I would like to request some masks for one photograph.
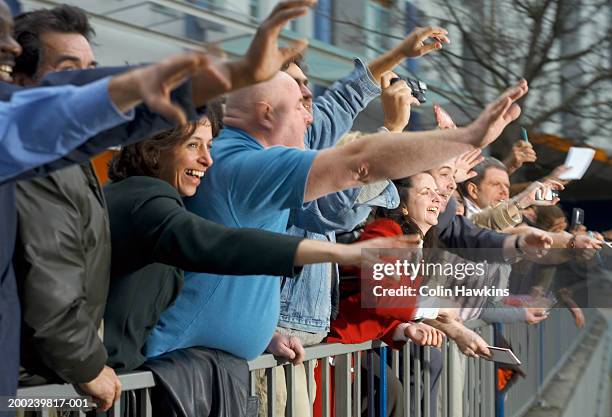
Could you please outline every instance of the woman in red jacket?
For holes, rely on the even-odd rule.
[[[328,342],[359,343],[370,340],[381,339],[391,346],[398,348],[410,338],[416,343],[422,345],[440,346],[444,337],[442,332],[422,323],[410,324],[414,319],[435,317],[427,316],[427,312],[416,308],[417,302],[416,297],[400,297],[401,306],[394,305],[392,300],[384,300],[376,308],[362,308],[361,287],[362,279],[343,279],[341,283],[339,315],[332,321]],[[420,246],[437,247],[435,226],[437,222],[441,201],[438,195],[435,181],[429,173],[421,173],[396,182],[400,196],[400,206],[393,210],[384,210],[382,216],[366,226],[359,241],[367,240],[383,236],[416,235]],[[417,289],[421,280],[410,281],[409,277],[405,277],[395,285],[408,285]],[[344,270],[349,275],[360,277],[361,273],[358,269],[348,268]],[[385,287],[389,287],[388,281]]]
[[[347,268],[342,271],[357,279],[342,279],[340,286],[340,297],[339,314],[332,322],[327,342],[356,343],[379,339],[383,341],[393,348],[401,348],[409,338],[417,345],[441,346],[444,336],[442,332],[426,324],[413,322],[414,319],[423,317],[423,309],[417,309],[417,297],[401,297],[392,300],[386,299],[375,308],[362,308],[361,283],[373,281],[360,279],[361,271],[356,268]],[[400,207],[394,210],[384,211],[382,216],[366,226],[359,240],[363,241],[383,236],[415,235],[415,247],[436,247],[436,231],[432,228],[436,225],[441,202],[434,179],[430,174],[422,173],[396,182],[400,197]],[[402,384],[389,367],[387,373],[387,413],[385,417],[402,417],[409,414],[404,408],[402,396],[403,388]],[[430,387],[432,398],[436,397],[437,381],[442,369],[441,356],[439,350],[432,350],[429,365],[431,374]],[[386,282],[384,287],[407,285],[417,289],[421,279],[411,280],[405,276],[398,282]],[[362,394],[367,393],[367,368],[362,368]],[[379,377],[380,368],[378,355],[373,355],[375,379]],[[362,415],[367,415],[367,402],[364,396],[362,403]],[[449,314],[446,310],[440,309],[441,314]],[[379,410],[375,408],[375,415],[379,416]],[[436,407],[432,407],[432,417]],[[375,399],[378,394],[375,388]]]

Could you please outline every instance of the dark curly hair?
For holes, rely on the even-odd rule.
[[[191,122],[157,134],[151,138],[140,142],[122,147],[118,154],[113,157],[109,163],[109,179],[113,181],[118,181],[133,176],[145,176],[158,177],[160,168],[159,163],[160,154],[167,152],[187,141],[194,133],[198,126],[210,124],[209,118],[203,118],[197,121]]]
[[[133,144],[122,147],[118,154],[113,157],[109,163],[109,178],[113,181],[118,181],[133,176],[145,176],[158,177],[160,167],[159,160],[161,154],[167,152],[188,140],[193,134],[200,122],[192,122],[160,133],[149,139]]]
[[[376,218],[388,218],[393,220],[400,225],[404,234],[418,234],[424,242],[424,247],[429,248],[436,248],[442,246],[437,237],[437,228],[434,226],[424,235],[419,226],[415,223],[413,219],[405,215],[402,211],[402,203],[407,202],[410,194],[409,189],[413,187],[412,177],[405,178],[392,181],[397,188],[400,199],[400,207],[393,209],[389,209],[379,208],[376,213]]]
[[[88,20],[86,13],[79,7],[64,4],[51,9],[41,9],[23,13],[14,18],[14,38],[22,48],[22,53],[16,58],[14,72],[24,74],[33,78],[37,71],[42,56],[40,37],[47,32],[72,33],[83,35],[89,42],[95,33]]]
[[[223,99],[217,99],[206,104],[206,114],[199,120],[159,133],[151,138],[123,147],[118,154],[113,157],[109,163],[109,180],[118,181],[133,176],[147,176],[158,177],[159,169],[159,157],[162,152],[166,152],[188,140],[194,133],[198,126],[210,123],[213,138],[217,137],[222,128],[223,108]]]
[[[281,67],[280,71],[286,71],[292,63],[293,64],[294,64],[299,68],[306,74],[308,70],[308,66],[307,66],[303,55],[302,54],[298,54],[288,61],[284,63]]]
[[[206,104],[206,116],[210,122],[213,138],[217,137],[220,131],[223,127],[223,123],[222,121],[224,114],[224,97],[220,97],[211,101]]]

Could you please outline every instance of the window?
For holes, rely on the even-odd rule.
[[[370,2],[368,6],[368,27],[370,30],[367,35],[370,52],[374,57],[378,52],[388,50],[392,46],[388,35],[390,32],[392,24],[391,19],[391,12],[389,8],[377,2]]]
[[[259,18],[259,0],[249,0],[249,12],[250,16],[255,18]]]
[[[314,24],[314,37],[318,40],[329,43],[332,43],[332,28],[333,28],[331,19],[332,15],[332,0],[319,0],[316,6]]]
[[[409,2],[405,2],[405,25],[404,30],[406,34],[410,33],[418,24],[420,16],[419,10],[413,5]],[[404,62],[410,72],[415,73],[418,71],[418,59],[413,59],[408,58]]]

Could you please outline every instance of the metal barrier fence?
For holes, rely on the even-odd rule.
[[[113,407],[107,412],[107,417],[120,417],[123,403],[125,409],[125,403],[129,403],[130,417],[152,417],[152,411],[150,397],[150,388],[155,387],[155,382],[152,373],[147,371],[142,371],[123,374],[119,376],[122,386],[122,394],[120,399],[114,403]],[[60,398],[73,398],[81,396],[71,384],[52,384],[18,389],[17,397],[50,398],[57,397]],[[62,416],[71,417],[84,417],[89,414],[94,414],[81,411],[73,411],[69,413],[63,413]],[[50,417],[50,409],[43,409],[35,413],[37,417]]]
[[[544,388],[557,373],[585,335],[596,322],[596,318],[600,316],[596,309],[583,309],[586,321],[585,327],[581,329],[577,328],[571,315],[567,309],[554,309],[549,318],[537,326],[526,326],[522,323],[501,325],[501,332],[511,344],[515,353],[523,361],[526,378],[512,388],[503,402],[505,406],[504,415],[508,417],[519,417],[537,401]]]
[[[332,416],[331,399],[333,394],[335,417],[361,416],[362,395],[368,398],[367,405],[374,404],[374,389],[380,390],[379,401],[375,405],[380,416],[386,408],[387,372],[379,372],[379,383],[374,383],[374,372],[366,372],[368,376],[367,391],[362,393],[362,370],[373,370],[373,356],[375,352],[380,356],[380,370],[390,369],[390,375],[402,382],[402,399],[405,410],[412,410],[410,417],[428,417],[434,406],[438,411],[438,416],[490,417],[500,413],[496,408],[494,363],[454,354],[453,342],[446,342],[440,353],[406,344],[401,351],[388,349],[381,341],[372,341],[353,345],[333,344],[322,344],[306,348],[305,364],[308,399],[312,402],[314,381],[311,372],[317,362],[321,368],[321,403],[320,416],[327,417]],[[503,325],[502,333],[511,343],[516,354],[523,362],[527,377],[512,388],[505,400],[497,399],[505,409],[501,409],[504,416],[518,417],[534,402],[545,385],[557,372],[588,328],[576,329],[570,315],[564,310],[555,310],[548,320],[537,326],[528,326],[524,324]],[[268,353],[248,363],[251,374],[251,395],[256,393],[256,372],[263,370],[266,375],[267,397],[267,415],[273,417],[277,415],[275,396],[279,384],[285,384],[287,395],[285,416],[296,416],[296,374],[294,366],[278,360]],[[134,372],[120,376],[123,387],[122,399],[116,402],[107,415],[114,417],[121,417],[121,410],[128,410],[126,416],[151,417],[150,388],[155,385],[151,372]],[[79,395],[70,384],[23,388],[18,391],[18,397],[74,397]],[[436,353],[442,364],[438,385],[438,396],[432,397],[429,387],[437,369],[432,361],[432,353]],[[493,345],[493,326],[477,324],[470,326],[489,343]],[[285,380],[279,382],[273,369],[278,366],[284,366]],[[593,321],[598,312],[584,311],[588,323]],[[40,410],[36,416],[49,417],[49,410]],[[84,412],[74,411],[69,417],[86,416]],[[368,406],[368,414],[374,416],[374,407]],[[332,357],[335,366],[329,365]]]
[[[452,343],[445,343],[439,355],[441,368],[438,384],[439,395],[432,397],[430,389],[432,376],[432,348],[413,347],[408,343],[400,350],[388,350],[385,344],[379,341],[372,341],[354,345],[332,344],[323,344],[306,348],[305,367],[309,402],[313,404],[312,389],[314,383],[311,371],[317,363],[321,366],[321,392],[322,397],[320,415],[324,417],[331,416],[331,378],[334,377],[334,405],[336,417],[361,416],[361,406],[362,394],[368,398],[367,404],[374,404],[374,388],[385,393],[386,378],[379,378],[379,387],[374,384],[371,355],[376,351],[381,359],[379,375],[387,375],[385,369],[389,366],[392,374],[402,382],[404,410],[411,410],[410,417],[428,417],[433,407],[437,408],[439,417],[453,415],[452,405],[458,403],[453,397],[452,382],[458,382],[451,373],[453,356],[450,352]],[[463,406],[465,417],[492,417],[495,412],[495,384],[493,362],[469,358],[462,376],[463,398],[459,401]],[[284,384],[287,392],[286,417],[295,416],[296,374],[292,365],[266,354],[249,363],[251,378],[251,394],[256,395],[256,370],[265,370],[267,382],[267,417],[277,417],[275,395],[279,383]],[[489,343],[493,341],[493,326],[484,326],[473,329]],[[376,415],[385,415],[386,401],[385,395],[380,395]],[[367,370],[368,380],[367,393],[361,393],[363,364]],[[275,366],[284,366],[285,381],[277,381]],[[374,416],[374,409],[368,406],[368,415]],[[329,359],[333,357],[334,366],[332,372]],[[368,362],[363,363],[364,351]]]
[[[404,410],[415,410],[411,416],[420,417],[428,416],[432,407],[437,407],[437,398],[432,398],[430,390],[425,388],[431,384],[430,364],[431,348],[416,348],[418,354],[412,355],[410,343],[400,351],[388,349],[381,341],[371,341],[365,343],[349,345],[339,344],[322,344],[306,348],[305,366],[308,386],[313,387],[312,370],[320,359],[322,379],[321,393],[323,397],[321,413],[323,417],[331,416],[331,378],[334,378],[335,417],[344,417],[361,414],[361,400],[362,364],[372,369],[372,356],[376,350],[380,357],[380,369],[384,370],[389,366],[394,376],[402,381],[413,381],[413,385],[403,383]],[[278,360],[268,353],[249,363],[251,374],[251,393],[255,394],[255,371],[264,369],[267,376],[268,398],[268,416],[276,416],[274,397],[278,383],[286,384],[287,394],[286,416],[295,416],[295,367]],[[107,414],[112,417],[120,417],[122,408],[128,408],[127,415],[139,417],[151,417],[150,388],[155,385],[151,372],[134,372],[120,375],[124,393]],[[471,387],[466,392],[466,401],[472,403],[471,409],[476,410],[468,416],[491,416],[490,412],[493,408],[493,384],[492,363],[479,360],[471,360],[466,375],[465,387]],[[75,397],[79,395],[71,384],[21,388],[18,393],[18,397]],[[446,400],[449,384],[447,348],[446,343],[441,355],[444,366],[440,378],[439,387],[443,404],[449,404]],[[386,378],[381,377],[377,389],[381,390],[380,400],[375,406],[382,412],[386,407]],[[373,404],[374,372],[369,372],[368,392],[369,404]],[[277,366],[285,366],[286,381],[277,381],[273,369]],[[36,416],[46,417],[50,415],[48,409],[36,412]],[[81,411],[73,411],[67,416],[78,417],[87,415]],[[333,372],[329,360],[333,356],[334,360]],[[374,416],[374,407],[369,407],[370,415]],[[488,328],[491,338],[493,332]],[[441,415],[450,415],[444,411]],[[379,374],[387,376],[386,372]]]

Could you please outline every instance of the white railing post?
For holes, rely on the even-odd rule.
[[[276,371],[275,367],[271,367],[266,369],[267,386],[267,413],[268,417],[276,417],[276,404],[275,400],[276,388]]]
[[[351,407],[352,403],[351,398],[351,353],[340,355],[335,356],[335,370],[334,374],[335,388],[335,413],[336,417],[351,417]]]
[[[430,411],[432,400],[431,395],[431,352],[430,347],[426,347],[422,349],[424,353],[423,358],[424,358],[423,363],[423,401],[424,405],[423,410],[424,417],[430,417]]]
[[[330,368],[329,357],[324,357],[321,361],[322,368],[321,372],[322,376],[322,417],[331,417],[330,406]]]
[[[361,400],[362,395],[361,391],[362,381],[362,351],[354,352],[354,371],[355,377],[353,387],[353,416],[361,416]]]
[[[421,402],[422,394],[421,392],[422,388],[421,384],[422,382],[421,373],[422,365],[421,361],[422,351],[423,348],[419,346],[415,346],[415,354],[413,358],[414,362],[413,378],[414,382],[414,392],[413,396],[414,400],[414,417],[421,417]]]
[[[286,384],[287,400],[286,404],[285,415],[287,417],[294,417],[296,412],[295,407],[296,384],[295,367],[291,364],[284,365]]]
[[[405,414],[409,416],[411,404],[411,388],[410,384],[411,376],[411,356],[410,343],[406,343],[402,350],[402,355],[403,369],[402,376],[404,395],[404,406]]]

